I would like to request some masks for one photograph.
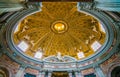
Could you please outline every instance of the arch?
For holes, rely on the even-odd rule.
[[[114,68],[111,72],[111,77],[120,77],[120,66],[118,66]]]
[[[119,62],[116,62],[112,64],[111,62],[111,66],[110,64],[109,68],[107,72],[109,73],[107,73],[107,77],[116,77],[118,76],[113,76],[111,75],[114,70],[116,71],[116,68],[120,67],[120,66]]]
[[[10,77],[8,69],[4,67],[0,67],[0,77]]]

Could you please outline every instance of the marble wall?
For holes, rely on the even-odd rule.
[[[114,68],[117,66],[120,66],[120,57],[118,53],[115,54],[110,57],[112,58],[110,58],[101,64],[100,67],[101,67],[104,74],[108,77],[110,77],[111,72],[113,69]]]

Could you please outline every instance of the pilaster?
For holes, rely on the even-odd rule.
[[[72,72],[69,72],[69,77],[72,77]]]
[[[99,67],[101,66],[97,66],[94,68],[96,73],[98,76],[99,77],[106,77],[103,72],[101,68]]]
[[[52,75],[52,73],[50,71],[48,74],[48,77],[51,77]]]
[[[81,72],[75,72],[75,77],[82,77],[82,76]]]
[[[15,77],[22,77],[24,73],[24,71],[26,67],[24,66],[22,66],[18,69],[20,70],[16,73]]]

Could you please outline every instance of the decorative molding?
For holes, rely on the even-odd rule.
[[[75,62],[77,60],[73,57],[69,56],[65,55],[67,56],[61,56],[61,59],[60,59],[56,56],[50,56],[43,59],[43,61],[48,62]]]
[[[87,68],[89,69],[81,70],[81,72],[80,72],[82,76],[93,73],[95,72],[94,68]]]
[[[81,9],[85,9],[94,10],[95,8],[95,4],[97,3],[93,2],[79,2],[78,7]]]
[[[39,71],[31,68],[26,68],[24,72],[27,73],[33,74],[37,76],[39,73]]]
[[[106,0],[108,1],[104,0],[94,0],[97,2],[96,7],[98,9],[106,11],[114,11],[119,12],[120,11],[120,7],[119,4],[120,6],[120,1],[118,0]]]

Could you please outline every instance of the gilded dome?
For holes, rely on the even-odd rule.
[[[76,2],[43,2],[42,5],[42,11],[40,11],[25,17],[16,27],[14,30],[13,39],[14,44],[25,54],[31,57],[37,58],[39,59],[43,59],[46,57],[51,56],[55,56],[55,55],[59,56],[63,56],[67,55],[75,58],[78,60],[85,58],[94,54],[101,48],[105,41],[106,35],[106,34],[105,30],[103,26],[94,16],[78,11]]]

